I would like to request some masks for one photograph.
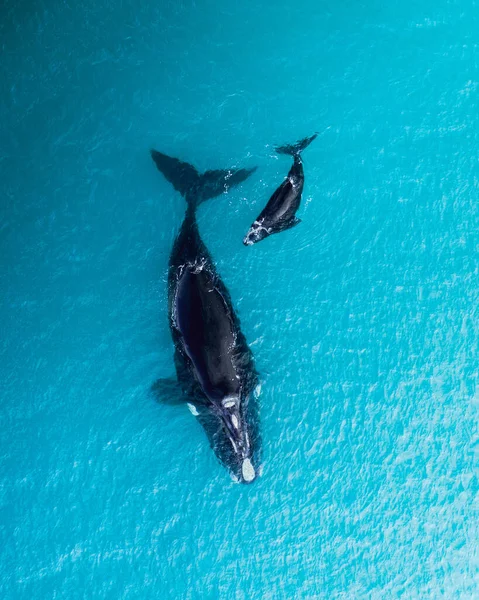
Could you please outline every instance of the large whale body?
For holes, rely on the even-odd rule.
[[[180,401],[188,404],[191,411],[201,423],[218,458],[230,471],[236,480],[248,483],[258,476],[259,448],[258,415],[255,390],[258,386],[258,377],[251,352],[243,334],[228,291],[215,268],[213,260],[200,236],[196,218],[196,208],[204,201],[219,195],[248,178],[255,169],[215,170],[199,174],[193,166],[152,149],[151,154],[157,167],[171,184],[185,198],[187,205],[186,214],[170,255],[168,282],[169,323],[175,348],[174,359],[178,379],[182,392]],[[161,381],[156,387],[161,390]]]

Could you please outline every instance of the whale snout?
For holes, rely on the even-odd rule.
[[[254,222],[248,231],[244,239],[243,238],[243,243],[248,246],[259,242],[269,236],[273,232],[266,224],[263,219]]]
[[[250,246],[262,239],[262,230],[258,222],[255,222],[250,228],[247,233],[243,240],[244,245]]]
[[[243,240],[244,245],[249,246],[254,244],[262,240],[269,235],[269,230],[264,227],[259,221],[255,221],[248,231],[246,235]]]
[[[256,477],[256,472],[254,466],[249,458],[245,458],[243,461],[241,471],[242,477],[244,482],[249,483],[253,481]]]
[[[227,459],[227,463],[235,480],[241,483],[250,483],[255,480],[258,474],[256,467],[254,465],[254,449],[251,443],[249,427],[248,421],[244,417],[240,408],[240,400],[238,396],[232,395],[224,397],[221,403],[221,419],[223,423],[224,431],[229,442],[230,448],[229,458]]]

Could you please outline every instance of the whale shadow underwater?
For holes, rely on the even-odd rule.
[[[301,222],[296,213],[300,205],[304,184],[304,171],[301,156],[301,152],[315,140],[318,134],[303,139],[294,144],[277,147],[275,152],[282,154],[291,155],[293,159],[293,164],[287,176],[281,185],[277,188],[260,214],[251,226],[243,240],[244,244],[248,246],[256,243],[275,233],[279,233],[295,226]]]
[[[151,155],[158,169],[188,203],[185,216],[170,255],[168,275],[168,302],[169,322],[174,348],[174,360],[177,378],[176,383],[170,379],[158,381],[151,387],[158,399],[173,404],[187,404],[202,426],[218,459],[230,472],[235,480],[245,483],[254,481],[259,473],[260,451],[259,416],[257,398],[259,391],[259,381],[252,353],[240,328],[240,323],[229,294],[199,233],[196,217],[197,208],[202,202],[215,197],[246,180],[256,169],[209,170],[200,175],[192,165],[152,149]]]

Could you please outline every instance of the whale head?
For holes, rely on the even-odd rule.
[[[250,483],[256,479],[258,475],[257,467],[255,467],[254,450],[251,440],[251,433],[248,421],[244,416],[239,396],[227,396],[222,399],[220,407],[220,418],[223,425],[225,452],[225,463],[234,476],[235,480],[242,483]]]
[[[259,221],[255,221],[251,226],[243,240],[244,245],[249,246],[254,244],[262,240],[270,235],[270,231],[265,227]]]

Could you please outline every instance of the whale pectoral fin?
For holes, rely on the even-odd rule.
[[[301,222],[301,219],[300,219],[296,217],[292,217],[291,219],[278,223],[277,227],[274,228],[274,232],[277,233],[293,228]]]
[[[289,228],[291,228],[301,223],[301,219],[294,217],[291,221]]]
[[[153,383],[150,389],[150,392],[154,397],[157,402],[170,405],[180,405],[185,403],[185,398],[176,378],[172,377],[170,378],[165,378],[159,379]]]

